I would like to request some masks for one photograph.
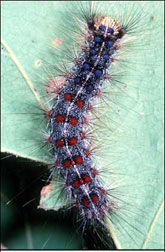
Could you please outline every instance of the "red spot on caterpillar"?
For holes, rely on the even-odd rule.
[[[87,156],[90,156],[91,154],[92,153],[88,150],[90,149],[85,149],[84,152]]]
[[[71,101],[72,99],[72,94],[68,93],[64,94],[64,99],[68,101]]]
[[[52,110],[49,110],[47,113],[48,117],[51,117],[52,113]]]
[[[55,162],[55,166],[58,167],[59,165],[59,161],[57,159]]]
[[[92,168],[91,171],[94,176],[98,175],[98,170],[94,168]]]
[[[86,117],[83,117],[83,123],[86,124],[87,122],[87,121]]]
[[[64,160],[64,165],[66,168],[70,168],[71,164],[71,161],[69,159],[65,159],[67,160]]]
[[[64,118],[64,116],[59,114],[57,116],[56,114],[55,120],[58,122],[63,122]]]
[[[62,139],[58,139],[57,141],[56,139],[56,144],[58,147],[62,147],[64,144],[64,140]]]
[[[86,135],[85,131],[84,133],[83,131],[81,134],[82,139],[84,139]]]
[[[77,143],[77,138],[73,137],[68,140],[69,141],[69,145],[76,145]]]
[[[84,196],[82,200],[82,204],[85,206],[89,206],[90,202],[87,196]]]
[[[100,193],[104,195],[105,194],[105,190],[103,188],[99,188]]]
[[[88,183],[92,180],[90,176],[88,175],[84,175],[83,178],[85,183]]]
[[[84,101],[82,100],[77,100],[77,102],[76,103],[79,108],[83,108],[84,106]]]
[[[50,137],[47,139],[48,143],[51,143],[52,141],[52,137]]]
[[[67,180],[65,184],[68,188],[70,186],[70,182]]]
[[[62,88],[57,88],[55,91],[56,94],[59,94],[62,90]]]
[[[69,120],[70,124],[72,125],[76,125],[78,123],[78,119],[74,117],[70,117]]]
[[[97,91],[97,96],[101,96],[101,90],[99,88]]]
[[[88,106],[88,110],[92,110],[93,108],[92,104],[89,104]]]
[[[98,202],[99,198],[97,194],[91,194],[90,196],[91,198],[94,203]]]
[[[83,162],[83,158],[80,156],[75,156],[74,158],[76,163],[79,164],[81,164]]]
[[[100,215],[104,215],[104,212],[101,208],[99,211]]]
[[[76,187],[79,187],[80,185],[80,183],[78,179],[76,179],[73,181],[73,185]]]

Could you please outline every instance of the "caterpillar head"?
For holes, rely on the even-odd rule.
[[[87,22],[89,30],[102,30],[104,32],[106,31],[108,33],[117,37],[117,38],[121,38],[125,35],[126,31],[125,30],[116,20],[109,16],[103,16],[99,15],[94,18],[90,17]]]

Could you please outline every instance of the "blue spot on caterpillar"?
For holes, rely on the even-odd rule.
[[[90,70],[90,65],[87,63],[86,62],[83,66],[83,69],[86,70]]]
[[[95,37],[94,40],[96,43],[102,42],[102,41],[101,37]]]
[[[102,71],[100,70],[96,70],[94,73],[96,77],[101,77],[102,73]]]
[[[94,55],[96,54],[96,50],[95,49],[91,49],[90,52],[93,56]]]
[[[108,47],[112,47],[113,46],[113,42],[111,41],[107,41],[107,43]]]

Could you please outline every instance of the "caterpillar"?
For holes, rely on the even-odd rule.
[[[139,23],[144,21],[145,15],[141,15],[142,11],[129,9],[134,13],[130,15],[130,13],[120,16],[119,12],[115,7],[116,13],[100,14],[98,10],[94,10],[94,2],[87,2],[86,8],[90,10],[85,12],[81,4],[78,10],[82,15],[78,21],[80,24],[76,28],[77,18],[69,19],[68,26],[72,32],[70,37],[74,37],[74,28],[78,34],[82,29],[82,35],[76,41],[76,46],[80,47],[75,53],[79,57],[73,57],[71,53],[72,63],[72,67],[69,67],[69,73],[64,72],[60,67],[60,62],[54,67],[57,72],[61,71],[60,82],[64,84],[61,87],[50,92],[49,91],[51,79],[47,82],[47,90],[53,97],[55,95],[58,100],[55,104],[52,102],[52,107],[48,112],[50,119],[48,127],[50,130],[47,139],[53,145],[49,148],[54,150],[51,158],[58,168],[54,169],[54,164],[51,171],[55,172],[54,179],[60,179],[60,183],[63,187],[67,196],[64,201],[65,203],[69,200],[70,204],[78,209],[80,218],[83,228],[83,232],[86,232],[86,225],[97,227],[97,222],[104,225],[105,213],[110,216],[117,211],[115,205],[115,198],[110,194],[113,194],[113,189],[105,190],[104,186],[99,179],[98,171],[95,168],[88,147],[88,142],[85,137],[85,133],[83,130],[85,121],[84,114],[92,108],[93,98],[100,95],[100,88],[104,88],[105,82],[110,86],[115,81],[110,65],[114,70],[116,63],[120,62],[120,52],[125,54],[126,58],[130,58],[129,49],[131,52],[136,48],[137,36],[134,42],[131,36],[138,33],[139,39],[141,34],[144,39],[144,31],[146,26],[142,27]],[[109,101],[113,101],[114,106],[112,109],[116,109],[115,105],[118,103],[118,115],[111,115],[108,127],[114,133],[118,124],[117,116],[121,119],[129,110],[132,105],[132,99],[116,84],[116,90],[119,89],[119,97],[109,89]],[[131,101],[131,105],[121,108],[120,103],[122,100],[121,94],[125,94],[124,99]],[[53,84],[57,82],[58,75],[52,74],[53,78]],[[54,44],[61,44],[61,40],[55,39]],[[101,121],[102,127],[107,126],[105,122]],[[104,148],[109,147],[107,140]],[[69,33],[67,29],[66,45]],[[36,66],[40,65],[41,61],[37,61]],[[121,85],[123,80],[118,80]],[[110,74],[106,71],[110,68]],[[64,32],[61,25],[60,30]],[[57,161],[53,160],[55,155]],[[47,158],[51,164],[50,157]],[[103,112],[103,119],[106,113]],[[126,83],[124,81],[123,90]],[[109,181],[112,176],[108,176]],[[72,23],[73,29],[70,28]],[[151,18],[148,22],[152,22]],[[71,50],[67,48],[65,51]],[[120,77],[120,73],[116,76]],[[129,76],[125,74],[125,78]],[[20,89],[20,97],[22,91]],[[109,109],[112,114],[111,107]],[[109,139],[113,140],[113,136]]]

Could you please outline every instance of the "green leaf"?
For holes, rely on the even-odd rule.
[[[42,188],[41,192],[40,203],[38,207],[39,208],[46,210],[54,210],[56,211],[60,209],[61,208],[66,206],[66,201],[63,199],[62,201],[62,194],[61,196],[62,189],[57,183],[53,181],[48,185]],[[71,202],[70,203],[71,205]]]
[[[111,215],[113,224],[107,224],[110,229],[118,248],[130,249],[139,248],[146,248],[159,249],[163,248],[163,159],[163,77],[163,2],[149,1],[144,3],[138,2],[134,3],[139,7],[143,5],[142,9],[151,15],[144,27],[146,34],[141,41],[137,33],[137,44],[142,44],[142,49],[137,50],[130,55],[125,55],[131,62],[129,74],[125,74],[121,80],[128,84],[128,88],[122,89],[119,82],[110,88],[109,101],[100,111],[97,132],[97,136],[100,150],[98,156],[94,158],[100,166],[110,171],[103,177],[103,183],[113,188],[119,186],[111,197],[123,199],[125,205],[120,207]],[[51,163],[52,159],[47,153],[47,147],[43,148],[38,131],[44,130],[45,118],[39,114],[38,104],[42,104],[44,89],[40,84],[43,73],[40,67],[36,67],[38,62],[42,61],[41,55],[45,55],[45,60],[49,61],[49,53],[45,48],[50,47],[55,37],[54,32],[63,17],[61,13],[65,2],[43,2],[31,1],[29,2],[2,2],[2,22],[3,26],[2,33],[2,151],[14,154],[37,161]],[[46,204],[46,209],[63,207],[63,201],[57,203],[58,189],[49,193],[46,198],[41,197],[40,205]],[[122,7],[123,1],[107,4],[117,9]],[[127,8],[129,14],[131,6],[129,1]]]

